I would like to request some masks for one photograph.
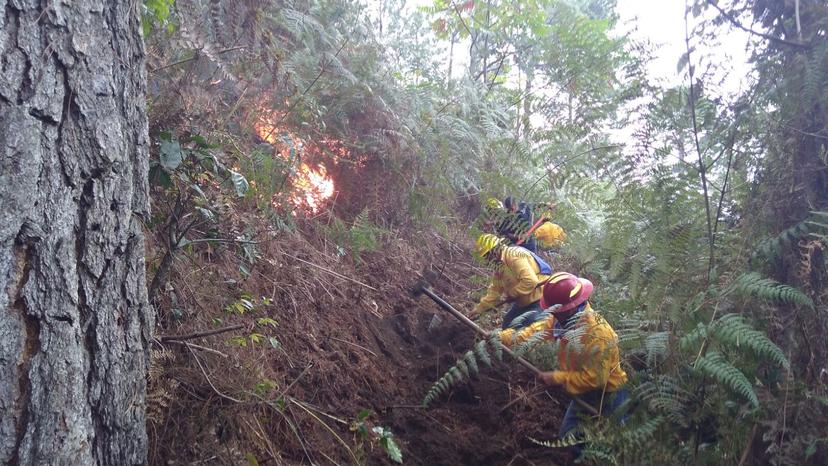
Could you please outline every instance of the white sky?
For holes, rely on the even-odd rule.
[[[686,50],[685,37],[685,0],[618,0],[616,10],[620,17],[617,29],[619,33],[629,32],[634,39],[649,40],[654,46],[654,59],[648,68],[649,74],[665,85],[676,85],[686,83],[686,70],[679,74],[677,70],[678,60]],[[731,28],[728,34],[722,36],[720,44],[707,44],[699,45],[692,55],[694,64],[699,64],[699,58],[705,57],[698,70],[705,69],[706,62],[713,61],[730,69],[721,74],[725,79],[721,90],[728,93],[737,91],[744,78],[750,71],[751,67],[747,62],[748,57],[745,47],[751,37],[745,32]],[[694,18],[690,14],[691,45],[698,44],[698,39],[693,37]],[[707,18],[719,14],[714,9],[710,8],[704,13]]]

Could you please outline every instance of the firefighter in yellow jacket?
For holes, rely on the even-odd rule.
[[[513,321],[519,317],[519,323],[532,323],[534,315],[541,313],[540,302],[543,284],[553,272],[551,266],[533,252],[518,246],[508,246],[504,240],[492,234],[483,234],[478,238],[475,250],[475,255],[486,262],[495,265],[496,271],[484,297],[480,301],[469,316],[473,318],[486,311],[508,302],[512,303],[511,308],[504,317],[502,325],[504,329],[509,328]]]
[[[629,398],[629,393],[624,387],[627,381],[627,375],[621,366],[617,335],[606,320],[592,310],[588,300],[594,288],[590,281],[565,272],[553,274],[544,286],[540,305],[544,309],[551,309],[551,316],[533,325],[551,328],[553,338],[560,341],[557,370],[542,373],[540,377],[546,384],[560,386],[571,395],[575,395],[593,406],[600,415],[609,415]],[[559,434],[561,438],[569,434],[578,435],[577,427],[580,419],[588,414],[580,405],[571,401],[561,425]],[[531,329],[527,328],[506,344],[526,339]],[[576,455],[581,453],[579,445],[574,448]]]
[[[522,202],[518,205],[508,197],[509,209],[497,199],[489,198],[485,206],[485,215],[489,221],[487,225],[511,243],[525,248],[537,254],[538,249],[546,250],[556,248],[562,245],[566,238],[566,234],[562,227],[551,222],[551,214],[555,206],[551,204],[527,204]],[[540,207],[547,207],[547,211],[542,213],[537,223],[533,223],[533,210]]]

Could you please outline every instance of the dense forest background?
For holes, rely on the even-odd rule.
[[[403,1],[145,0],[139,4],[146,59],[146,100],[149,134],[147,171],[149,213],[140,216],[146,241],[146,290],[156,317],[141,320],[155,335],[146,334],[146,443],[149,464],[566,464],[573,460],[554,436],[567,400],[506,359],[422,405],[430,386],[477,344],[473,335],[429,302],[409,296],[409,286],[424,276],[449,301],[466,312],[482,294],[490,271],[473,261],[469,251],[485,220],[484,204],[489,197],[555,203],[554,220],[567,231],[567,242],[552,255],[553,267],[590,278],[597,285],[592,304],[618,332],[635,402],[631,417],[622,428],[604,418],[589,423],[584,461],[600,464],[821,464],[828,455],[828,365],[825,250],[828,237],[828,5],[818,0],[692,0],[687,2],[685,54],[675,57],[679,85],[668,87],[647,74],[655,46],[619,32],[615,0]],[[730,68],[714,50],[736,30],[746,35],[751,68],[736,91],[725,84]],[[539,365],[551,364],[542,340],[522,350]],[[0,458],[16,463],[22,436],[0,445]],[[59,7],[21,18],[61,18]],[[2,434],[23,422],[10,417],[0,424]],[[10,14],[26,2],[0,2]],[[490,315],[480,323],[494,329],[498,316]],[[9,367],[36,368],[26,359]]]

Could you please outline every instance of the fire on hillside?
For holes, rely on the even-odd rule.
[[[325,145],[324,150],[339,158],[347,158],[351,155],[346,147],[339,141],[325,138],[315,145],[308,144],[300,138],[283,127],[279,127],[283,115],[278,113],[271,113],[261,117],[254,125],[255,130],[259,137],[276,148],[275,155],[289,160],[291,148],[298,153],[296,158],[300,163],[292,177],[291,181],[293,188],[290,198],[294,214],[298,211],[303,211],[311,213],[318,213],[328,200],[332,198],[335,192],[334,181],[324,164],[319,163],[314,167],[302,160],[313,160],[313,155],[319,155],[324,151],[320,144]]]

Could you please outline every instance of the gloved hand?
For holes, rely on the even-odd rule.
[[[471,311],[467,313],[467,317],[471,320],[474,320],[478,318],[482,313],[483,312],[476,307],[474,307]]]
[[[545,372],[541,372],[537,377],[547,385],[560,385],[562,376],[561,371],[549,371]]]

